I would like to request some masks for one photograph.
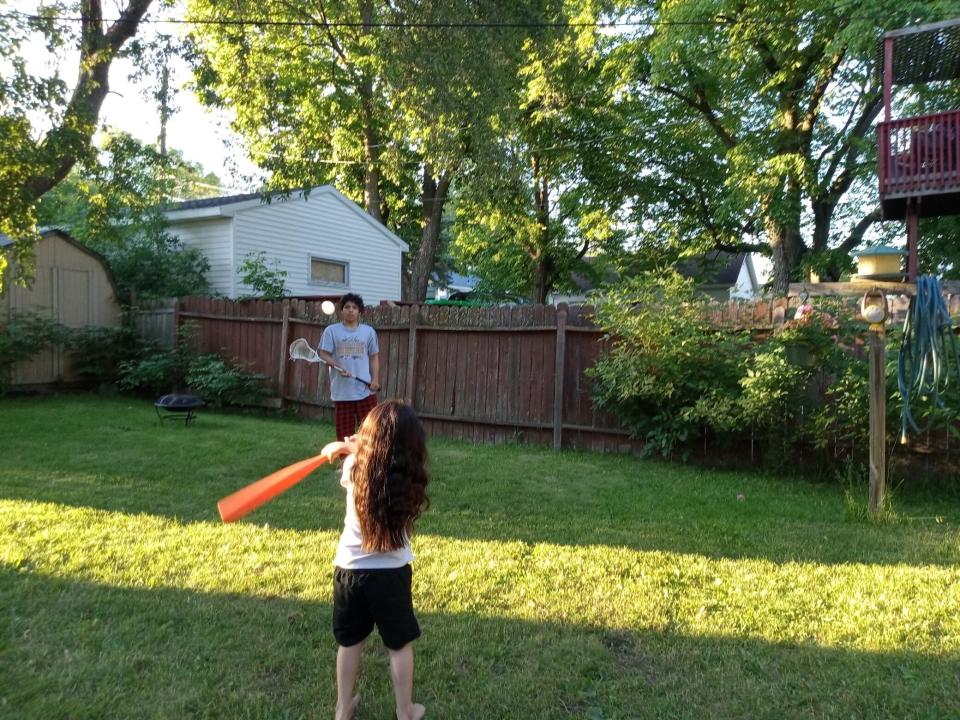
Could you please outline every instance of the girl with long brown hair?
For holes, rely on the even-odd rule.
[[[376,406],[365,418],[356,436],[326,445],[321,452],[331,460],[346,455],[340,481],[347,493],[344,527],[335,556],[333,630],[338,646],[336,720],[345,720],[353,716],[358,700],[353,694],[364,644],[375,624],[388,650],[398,720],[419,720],[425,712],[424,706],[412,702],[413,676],[413,642],[421,633],[412,606],[411,536],[415,522],[428,506],[425,433],[412,407],[394,399]]]

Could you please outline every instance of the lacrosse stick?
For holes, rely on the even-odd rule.
[[[313,347],[303,338],[299,338],[292,343],[289,348],[289,356],[291,360],[303,360],[313,363],[323,363],[330,367],[334,367],[322,359]],[[350,377],[369,388],[371,383],[352,375],[346,375],[346,377]]]

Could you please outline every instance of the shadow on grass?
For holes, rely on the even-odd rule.
[[[960,559],[957,503],[926,503],[908,509],[918,519],[878,525],[845,521],[843,496],[839,486],[772,480],[760,474],[726,473],[623,457],[560,452],[522,446],[485,447],[450,441],[431,442],[433,480],[431,485],[432,507],[418,526],[421,531],[457,538],[571,545],[603,545],[701,555],[713,558],[759,558],[782,562],[958,565]],[[207,414],[193,427],[158,426],[152,407],[139,401],[73,398],[57,403],[4,402],[0,427],[5,446],[0,463],[0,497],[89,507],[118,512],[163,515],[184,521],[217,522],[216,501],[283,465],[314,452],[327,425],[284,423],[243,416]],[[243,521],[289,529],[340,528],[344,500],[335,470],[325,467]]]
[[[417,697],[429,707],[428,717],[457,719],[654,718],[944,718],[960,716],[960,658],[831,649],[810,645],[777,645],[755,640],[689,636],[674,633],[549,624],[464,615],[420,614],[424,635],[417,643]],[[44,577],[4,567],[0,572],[4,643],[0,647],[5,674],[0,695],[0,715],[31,720],[55,718],[327,718],[333,715],[335,650],[329,630],[330,606],[324,602],[197,593],[172,589],[129,589]],[[358,720],[392,716],[385,654],[377,639],[368,646],[360,690],[364,702]]]

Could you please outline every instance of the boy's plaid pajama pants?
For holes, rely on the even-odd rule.
[[[334,401],[334,419],[337,438],[341,440],[348,436],[355,434],[360,425],[366,416],[377,404],[376,394],[371,394],[366,399],[355,401]]]

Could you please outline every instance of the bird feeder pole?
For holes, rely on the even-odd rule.
[[[885,324],[887,313],[887,300],[882,290],[876,288],[866,293],[861,302],[861,316],[870,323],[868,335],[869,353],[869,507],[871,514],[875,515],[882,509],[885,490],[886,466],[886,357]]]

